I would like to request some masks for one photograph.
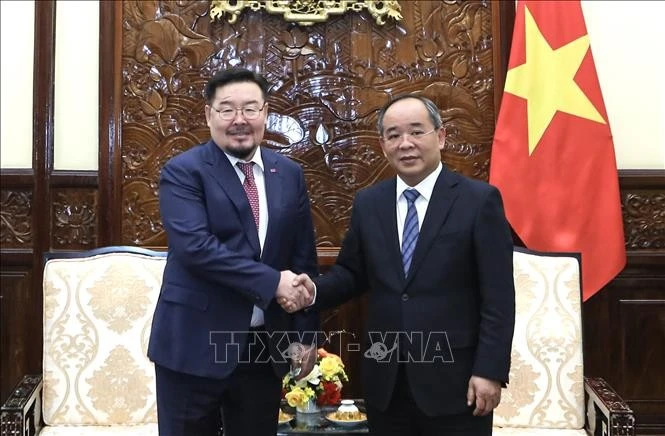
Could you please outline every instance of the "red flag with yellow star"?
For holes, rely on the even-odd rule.
[[[503,197],[507,216],[513,228],[528,248],[540,251],[582,252],[582,281],[584,300],[588,299],[616,276],[624,268],[626,257],[617,170],[612,138],[592,55],[580,1],[519,1],[518,5],[507,77],[492,148],[490,171],[490,182],[499,188]]]

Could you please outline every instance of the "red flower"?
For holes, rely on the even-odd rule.
[[[323,390],[318,396],[317,401],[317,405],[321,406],[326,405],[334,405],[340,402],[341,398],[341,391],[334,382],[327,381],[323,381],[322,384]]]

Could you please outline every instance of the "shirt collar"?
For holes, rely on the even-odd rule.
[[[254,162],[261,170],[263,173],[264,167],[262,159],[260,146],[258,147],[252,158],[249,161],[245,161],[238,158],[229,154],[224,151],[224,155],[225,154],[229,160],[232,166],[235,167],[238,162]]]
[[[406,184],[398,175],[396,181],[396,197],[398,202],[404,190],[413,188],[417,190],[419,194],[425,198],[429,202],[436,182],[442,170],[442,165],[443,164],[439,163],[436,169],[431,173],[428,176],[415,186],[411,187]]]

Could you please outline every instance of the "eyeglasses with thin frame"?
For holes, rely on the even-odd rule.
[[[399,132],[392,132],[383,138],[384,142],[389,146],[396,146],[402,143],[405,136],[409,138],[412,142],[418,142],[428,135],[439,130],[436,128],[431,129],[433,130],[428,131],[424,131],[421,129],[413,129],[413,130],[401,133]]]
[[[227,121],[233,120],[237,115],[238,111],[240,111],[243,117],[247,120],[253,120],[258,118],[261,112],[265,108],[266,104],[265,102],[261,107],[255,106],[253,105],[239,108],[235,108],[228,106],[223,107],[219,109],[212,106],[209,107],[215,111],[220,119]]]

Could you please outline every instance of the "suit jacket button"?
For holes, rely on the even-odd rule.
[[[403,293],[401,299],[402,297],[402,301],[408,301],[409,297],[410,296],[406,293]]]

